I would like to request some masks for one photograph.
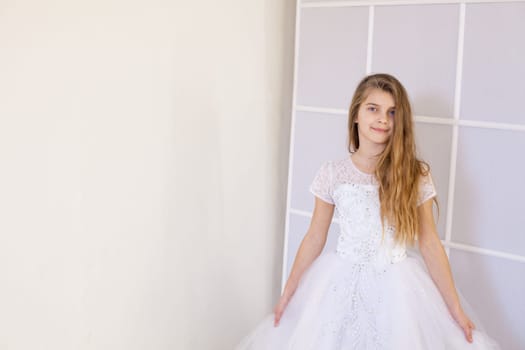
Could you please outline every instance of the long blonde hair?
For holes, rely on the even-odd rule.
[[[383,151],[379,156],[375,171],[375,176],[379,183],[379,194],[382,224],[384,233],[385,219],[396,228],[394,239],[398,242],[413,245],[417,236],[419,228],[417,205],[421,177],[426,176],[430,169],[429,165],[416,157],[416,147],[415,143],[412,111],[406,90],[396,78],[388,74],[381,73],[367,76],[361,80],[355,92],[349,109],[348,128],[349,136],[348,149],[351,154],[359,148],[359,138],[357,124],[355,123],[361,103],[365,100],[372,89],[379,89],[390,94],[395,102],[395,112],[392,135],[387,142]],[[437,204],[435,197],[433,201]]]

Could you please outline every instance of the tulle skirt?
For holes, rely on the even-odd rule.
[[[394,350],[424,350],[467,349],[471,350],[488,349],[500,349],[497,343],[484,332],[481,324],[460,292],[460,300],[463,308],[477,327],[473,332],[473,344],[467,341],[462,330],[452,317],[440,293],[432,280],[420,255],[411,251],[402,261],[377,268],[371,264],[351,262],[342,258],[334,251],[320,255],[305,272],[297,289],[284,312],[278,327],[273,326],[274,314],[269,314],[236,346],[235,350],[324,350],[342,349],[349,350],[383,349]]]

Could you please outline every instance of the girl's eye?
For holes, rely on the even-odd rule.
[[[392,116],[392,118],[395,114],[395,111],[393,110],[389,112],[390,116]]]
[[[377,110],[376,109],[375,107],[368,107],[368,110],[373,111]]]

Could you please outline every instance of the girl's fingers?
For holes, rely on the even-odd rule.
[[[276,306],[274,310],[275,317],[274,318],[274,327],[277,327],[279,324],[282,314],[288,303],[288,300],[281,297],[278,304]]]
[[[470,324],[467,324],[464,329],[466,337],[469,342],[472,342],[472,329]]]
[[[280,319],[282,314],[282,311],[276,311],[274,321],[274,326],[278,326],[279,324]]]
[[[468,338],[469,342],[472,342],[473,340],[472,332],[474,328],[475,330],[475,326],[473,322],[469,320],[468,325]]]

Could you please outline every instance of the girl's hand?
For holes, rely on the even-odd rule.
[[[462,309],[463,308],[459,308],[459,309],[453,312],[452,313],[453,318],[455,319],[458,324],[462,329],[468,342],[472,343],[473,340],[472,335],[472,330],[476,328],[474,324],[468,317]]]
[[[278,326],[282,315],[292,296],[293,295],[287,293],[283,293],[274,309],[274,327]]]

